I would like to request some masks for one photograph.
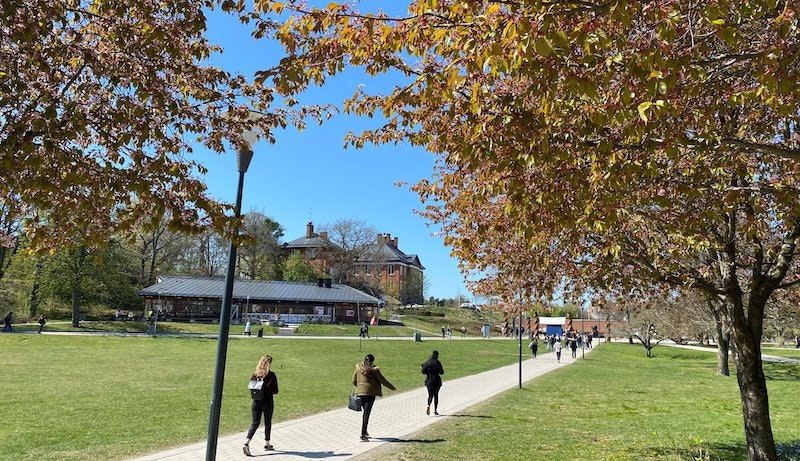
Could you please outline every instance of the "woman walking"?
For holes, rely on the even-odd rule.
[[[535,336],[533,336],[528,346],[531,351],[532,357],[534,359],[536,359],[538,350],[538,338]]]
[[[435,349],[428,360],[421,364],[422,369],[422,373],[426,375],[425,383],[428,393],[427,405],[426,410],[426,414],[430,415],[430,407],[432,401],[434,405],[434,414],[438,416],[439,391],[442,385],[442,381],[441,377],[444,373],[443,367],[438,358],[440,354]]]
[[[355,391],[362,401],[362,423],[360,440],[364,441],[368,441],[370,436],[367,431],[368,427],[369,419],[376,396],[382,396],[382,384],[392,390],[396,390],[395,386],[390,383],[382,374],[379,368],[374,365],[375,357],[371,354],[367,354],[363,361],[357,364],[354,373],[352,381],[354,386],[356,387]]]
[[[244,455],[251,456],[249,444],[260,424],[261,415],[263,414],[265,426],[265,450],[271,451],[275,448],[270,444],[272,420],[274,405],[273,396],[278,393],[278,381],[275,373],[270,370],[272,359],[271,355],[264,355],[260,360],[251,378],[251,381],[262,381],[262,393],[253,393],[252,407],[252,422],[247,434],[243,449]]]

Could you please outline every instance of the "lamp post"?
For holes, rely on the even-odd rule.
[[[220,317],[220,326],[211,404],[208,431],[206,453],[206,461],[215,461],[217,444],[226,359],[235,271],[236,253],[237,249],[235,240],[231,239],[222,306]],[[252,145],[257,139],[257,135],[252,132],[247,132],[242,134],[246,144],[237,148],[237,167],[239,175],[237,193],[234,211],[237,221],[241,215],[241,206],[244,177],[253,155]]]

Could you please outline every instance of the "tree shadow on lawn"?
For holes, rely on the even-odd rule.
[[[414,443],[423,444],[440,443],[446,441],[443,439],[407,439],[392,437],[372,437],[371,440],[378,440],[389,443]]]
[[[763,362],[762,366],[765,376],[768,381],[796,381],[800,380],[800,364],[795,363],[777,362]]]
[[[448,415],[442,414],[442,416],[456,417],[469,418],[478,418],[493,419],[494,417],[495,416],[481,415],[461,414],[454,414]]]
[[[678,447],[662,447],[664,446],[646,448],[641,455],[641,459],[666,459],[689,460],[748,460],[746,444],[729,444],[705,443],[701,446],[697,446],[688,448]]]

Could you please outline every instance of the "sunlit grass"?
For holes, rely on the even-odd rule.
[[[432,443],[392,444],[393,449],[369,455],[369,459],[392,460],[424,459],[433,461],[458,459],[511,460],[543,459],[551,460],[747,460],[739,393],[735,377],[715,376],[715,355],[705,352],[665,347],[657,348],[653,359],[645,359],[642,347],[623,344],[604,344],[584,360],[526,383],[522,390],[512,390],[420,432],[408,438]],[[784,364],[765,364],[770,396],[772,427],[783,459],[799,459],[800,419],[800,366]]]
[[[167,337],[72,336],[18,334],[2,334],[0,338],[2,365],[0,416],[0,460],[79,460],[118,459],[206,439],[209,409],[217,345],[216,339]],[[418,366],[428,357],[434,344],[415,341],[337,340],[246,338],[235,336],[229,342],[220,428],[220,434],[244,431],[248,427],[250,398],[245,384],[262,354],[271,353],[280,384],[280,393],[276,401],[275,421],[291,419],[344,406],[354,366],[367,353],[373,353],[388,379],[402,391],[424,385]],[[447,365],[448,376],[454,378],[511,363],[516,359],[514,343],[505,341],[447,341],[435,343]]]

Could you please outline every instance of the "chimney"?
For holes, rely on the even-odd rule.
[[[384,233],[384,243],[389,244],[391,240],[391,235],[390,233],[386,233],[385,235]]]
[[[328,232],[326,231],[321,231],[319,234],[319,236],[326,240],[328,240]]]
[[[396,250],[398,247],[398,237],[394,237],[392,240],[392,245]]]
[[[306,231],[306,238],[312,238],[314,233],[313,224],[312,222],[308,222],[307,224]]]
[[[325,278],[324,280],[324,284],[325,288],[331,288],[332,280],[331,278]]]
[[[384,235],[379,233],[376,240],[378,244],[383,243],[385,242],[385,238]]]

